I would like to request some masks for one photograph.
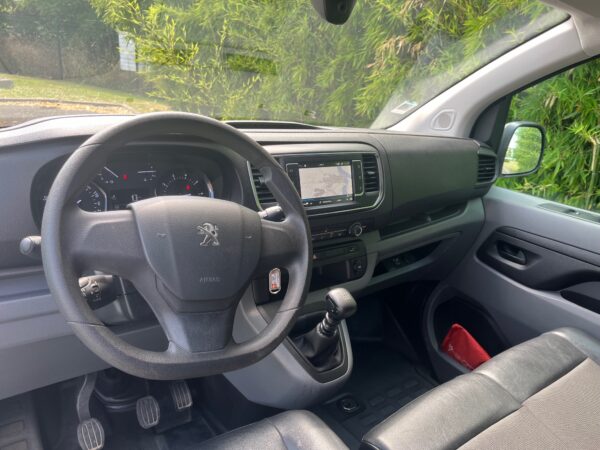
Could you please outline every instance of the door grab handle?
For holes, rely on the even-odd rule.
[[[498,253],[502,258],[517,264],[522,265],[527,265],[527,258],[525,252],[520,248],[502,241],[497,241],[497,249]]]

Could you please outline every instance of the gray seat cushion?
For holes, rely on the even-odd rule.
[[[600,342],[578,330],[564,328],[550,332],[512,348],[493,358],[470,374],[461,376],[429,392],[408,405],[370,431],[363,439],[362,448],[383,450],[430,449],[600,449]]]
[[[230,450],[244,449],[249,450],[318,450],[348,449],[332,430],[313,414],[306,411],[289,411],[216,437],[202,444],[199,449]]]

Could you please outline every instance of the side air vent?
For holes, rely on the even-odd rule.
[[[267,207],[277,203],[273,195],[263,181],[262,176],[259,170],[253,167],[251,169],[252,174],[252,178],[256,193],[259,204],[263,207]]]
[[[477,183],[487,183],[493,181],[495,177],[496,173],[496,157],[491,155],[479,154],[478,157],[478,164]]]
[[[367,153],[363,155],[363,161],[364,183],[366,193],[378,192],[380,188],[379,175],[379,170],[376,156],[373,154]]]

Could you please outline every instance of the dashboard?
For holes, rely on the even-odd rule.
[[[475,241],[485,218],[481,199],[495,179],[481,179],[477,167],[493,155],[474,140],[403,134],[373,130],[310,128],[295,129],[293,123],[284,128],[247,127],[243,130],[266,149],[281,165],[297,188],[305,205],[312,234],[313,270],[306,308],[321,308],[325,290],[335,285],[366,294],[394,284],[419,279],[441,279],[449,274]],[[127,118],[114,116],[49,118],[0,132],[0,337],[0,359],[11,362],[10,370],[0,372],[0,399],[107,367],[76,339],[49,292],[40,261],[20,253],[20,244],[24,237],[39,235],[46,198],[56,176],[65,161],[90,136]],[[234,152],[205,140],[170,135],[126,145],[98,166],[98,170],[74,200],[82,210],[97,212],[121,209],[138,200],[161,195],[197,195],[232,201],[258,211],[276,204],[261,173]],[[143,299],[125,279],[114,283],[118,297],[94,312],[128,342],[150,349],[163,349],[164,336]],[[253,281],[251,299],[265,311],[276,307],[279,297],[269,294],[267,278]]]

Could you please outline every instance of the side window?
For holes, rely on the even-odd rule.
[[[514,96],[511,104],[508,122],[528,121],[540,123],[546,129],[546,146],[540,169],[532,174],[510,178],[501,178],[497,185],[553,201],[589,210],[600,211],[600,59],[595,59],[546,80],[524,90]],[[509,150],[506,155],[504,173],[510,172],[511,155]]]

